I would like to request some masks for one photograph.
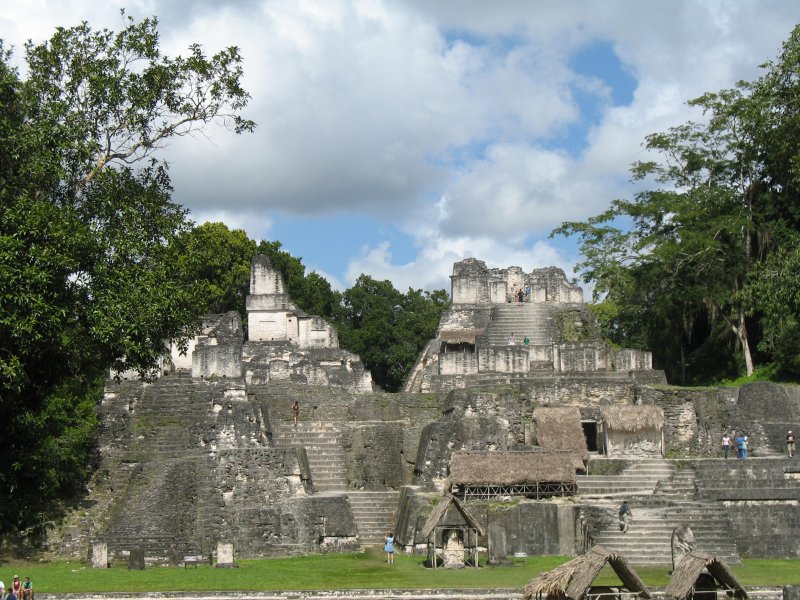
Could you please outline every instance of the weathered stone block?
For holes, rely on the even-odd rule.
[[[140,546],[136,546],[130,550],[128,564],[128,570],[145,570],[145,557],[144,548]]]
[[[99,568],[108,568],[108,547],[106,543],[102,542],[96,542],[92,545],[91,564],[92,568],[98,569]]]

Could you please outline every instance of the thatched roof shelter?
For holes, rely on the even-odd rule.
[[[485,536],[485,531],[477,521],[466,511],[460,501],[451,494],[446,494],[430,514],[421,531],[421,536],[427,540],[428,565],[434,568],[438,567],[440,560],[447,567],[461,568],[465,564],[470,564],[478,569],[479,564],[479,553],[478,536]],[[457,510],[463,522],[455,524],[452,520],[445,522],[447,512],[452,506]]]
[[[643,598],[651,598],[650,592],[638,575],[627,563],[623,557],[600,546],[595,546],[586,553],[550,571],[543,573],[526,585],[523,590],[523,600],[583,600],[592,583],[605,565],[609,563],[627,590],[637,594]]]
[[[576,482],[576,477],[572,454],[568,452],[554,451],[495,451],[481,452],[459,451],[452,454],[449,467],[450,471],[449,480],[454,485],[478,485],[482,484],[493,485],[512,485],[548,481]]]
[[[608,430],[626,432],[637,432],[647,430],[661,430],[664,425],[664,413],[661,407],[653,405],[614,405],[601,408],[601,415],[607,426]]]
[[[570,450],[574,452],[583,460],[588,460],[589,454],[582,426],[580,413],[577,407],[539,407],[534,410],[533,417],[536,433],[537,444],[542,447],[550,449]]]
[[[458,344],[462,343],[475,344],[476,335],[483,333],[483,331],[469,330],[444,330],[439,333],[439,338],[444,342],[451,344]]]
[[[452,506],[457,509],[467,526],[476,530],[479,535],[485,535],[485,531],[481,526],[464,508],[461,502],[451,494],[446,494],[442,500],[437,505],[430,514],[421,531],[421,535],[425,538],[428,538],[435,528],[441,521],[444,517],[448,509]]]
[[[736,598],[747,599],[747,593],[724,562],[712,555],[695,550],[685,555],[675,568],[664,594],[665,599],[672,600],[684,600],[692,594],[699,576],[705,570],[726,590],[730,590]]]

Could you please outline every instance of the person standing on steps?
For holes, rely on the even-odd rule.
[[[732,446],[732,441],[730,437],[727,432],[723,435],[722,442],[722,447],[725,459],[727,459]]]
[[[622,504],[619,509],[619,515],[620,531],[627,534],[630,519],[632,518],[632,512],[629,505],[627,500],[624,500]]]
[[[746,458],[746,439],[743,433],[739,432],[736,439],[737,449],[737,456],[740,460]]]
[[[524,301],[524,293],[522,288],[519,288],[518,292],[517,293],[517,302],[519,306],[522,306]]]
[[[299,402],[296,398],[290,406],[291,411],[292,413],[292,417],[293,427],[296,428],[298,424],[299,412],[300,408],[299,406]]]
[[[791,430],[790,430],[787,435],[786,439],[788,458],[793,458],[795,451],[795,436]]]
[[[389,564],[393,564],[394,560],[394,537],[393,532],[388,531],[385,539],[384,550],[386,552],[387,562]]]

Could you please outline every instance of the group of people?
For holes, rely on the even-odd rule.
[[[33,585],[30,577],[25,577],[23,582],[18,575],[14,575],[12,584],[7,593],[3,581],[0,581],[0,597],[3,600],[33,600]]]
[[[726,460],[733,448],[734,441],[736,445],[737,458],[745,460],[748,456],[748,452],[749,440],[747,435],[742,432],[737,433],[735,440],[726,432],[723,436],[722,441],[722,448],[724,457]],[[786,442],[788,458],[793,458],[795,451],[795,447],[796,437],[790,429],[786,437]]]
[[[526,285],[525,290],[521,287],[512,294],[514,299],[519,307],[523,304],[530,295],[530,287]]]
[[[509,337],[508,344],[509,345],[516,345],[516,341],[515,334],[512,332]],[[528,346],[530,342],[529,338],[526,335],[522,341],[523,346]]]
[[[741,432],[737,433],[735,440],[726,432],[724,433],[722,440],[723,457],[727,459],[733,448],[734,440],[736,445],[737,458],[744,459],[748,457],[748,436]]]

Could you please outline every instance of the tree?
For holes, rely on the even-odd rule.
[[[399,293],[388,280],[378,281],[369,276],[362,274],[353,286],[342,294],[342,301],[334,316],[342,347],[359,354],[366,368],[370,370],[376,383],[388,391],[398,391],[411,370],[417,357],[427,342],[435,336],[441,315],[449,305],[449,299],[444,289],[431,292],[409,289],[407,294]]]
[[[27,77],[23,80],[10,65],[10,53],[0,46],[0,244],[0,413],[7,460],[0,462],[0,484],[6,493],[0,507],[0,524],[6,532],[37,526],[57,510],[59,498],[82,485],[96,420],[94,409],[109,370],[133,369],[146,376],[155,368],[167,342],[185,340],[197,326],[203,303],[197,286],[185,284],[171,258],[170,245],[190,228],[183,209],[171,201],[171,187],[166,166],[153,161],[153,153],[171,137],[184,135],[217,120],[237,131],[252,130],[253,124],[238,115],[249,98],[239,84],[242,73],[239,52],[233,47],[207,59],[199,46],[191,46],[188,58],[160,56],[156,20],[129,21],[121,32],[94,31],[85,23],[75,28],[59,28],[47,44],[26,44]]]
[[[632,170],[634,179],[656,185],[636,194],[633,200],[615,200],[608,211],[583,223],[565,223],[553,233],[579,236],[585,259],[579,266],[585,281],[595,280],[596,299],[610,303],[616,310],[608,325],[623,337],[643,342],[668,361],[680,361],[677,373],[686,374],[688,350],[697,364],[703,362],[703,354],[714,357],[719,368],[718,351],[731,336],[748,376],[754,372],[754,348],[767,349],[759,337],[763,326],[761,305],[770,305],[774,315],[776,297],[767,298],[763,267],[773,254],[794,241],[800,222],[797,199],[800,131],[796,98],[800,88],[797,75],[800,64],[800,28],[796,28],[776,63],[766,63],[766,74],[752,83],[740,82],[735,88],[706,94],[688,103],[703,109],[707,119],[700,123],[690,122],[647,137],[644,148],[657,154],[658,160],[634,163]],[[783,309],[792,309],[791,301],[784,296]]]
[[[201,295],[205,301],[203,312],[209,313],[238,312],[246,324],[245,298],[249,293],[251,259],[256,253],[257,244],[242,230],[231,230],[223,223],[213,223],[207,222],[195,227],[181,236],[173,246],[173,250],[177,267],[186,283],[195,282],[202,287]]]

